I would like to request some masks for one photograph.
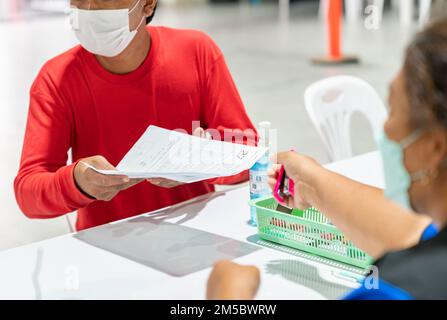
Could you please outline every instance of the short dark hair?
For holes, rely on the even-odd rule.
[[[157,3],[154,8],[152,13],[151,16],[147,17],[146,20],[146,25],[150,23],[152,20],[155,14],[157,7],[158,3]]]

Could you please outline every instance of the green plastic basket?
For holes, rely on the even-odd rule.
[[[363,268],[367,268],[372,262],[372,258],[355,246],[333,225],[329,222],[327,218],[317,210],[312,208],[303,211],[294,209],[291,214],[282,213],[276,210],[277,204],[276,200],[271,197],[251,201],[250,205],[256,208],[258,229],[259,235],[262,239],[280,244],[338,261],[348,264]]]

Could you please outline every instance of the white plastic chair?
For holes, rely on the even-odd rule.
[[[374,89],[365,81],[352,76],[336,76],[321,80],[309,86],[305,92],[305,104],[307,111],[319,134],[322,139],[331,161],[336,161],[352,157],[351,138],[350,133],[351,117],[354,112],[359,112],[365,116],[369,121],[374,132],[381,130],[387,117],[387,110],[381,99]]]

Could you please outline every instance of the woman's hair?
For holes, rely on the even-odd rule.
[[[417,35],[407,49],[403,70],[405,79],[405,84],[409,102],[411,107],[411,117],[412,125],[416,127],[421,127],[435,124],[439,124],[443,126],[447,129],[447,18],[443,18],[429,26]]]

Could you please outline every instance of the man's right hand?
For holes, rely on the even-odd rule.
[[[74,170],[74,178],[77,185],[82,191],[91,197],[98,200],[109,201],[115,197],[120,191],[127,189],[135,185],[144,180],[145,179],[130,179],[126,176],[108,175],[101,174],[86,166],[83,162],[88,164],[98,169],[105,170],[112,170],[117,169],[112,165],[102,156],[92,156],[94,157],[85,158],[78,162]]]

